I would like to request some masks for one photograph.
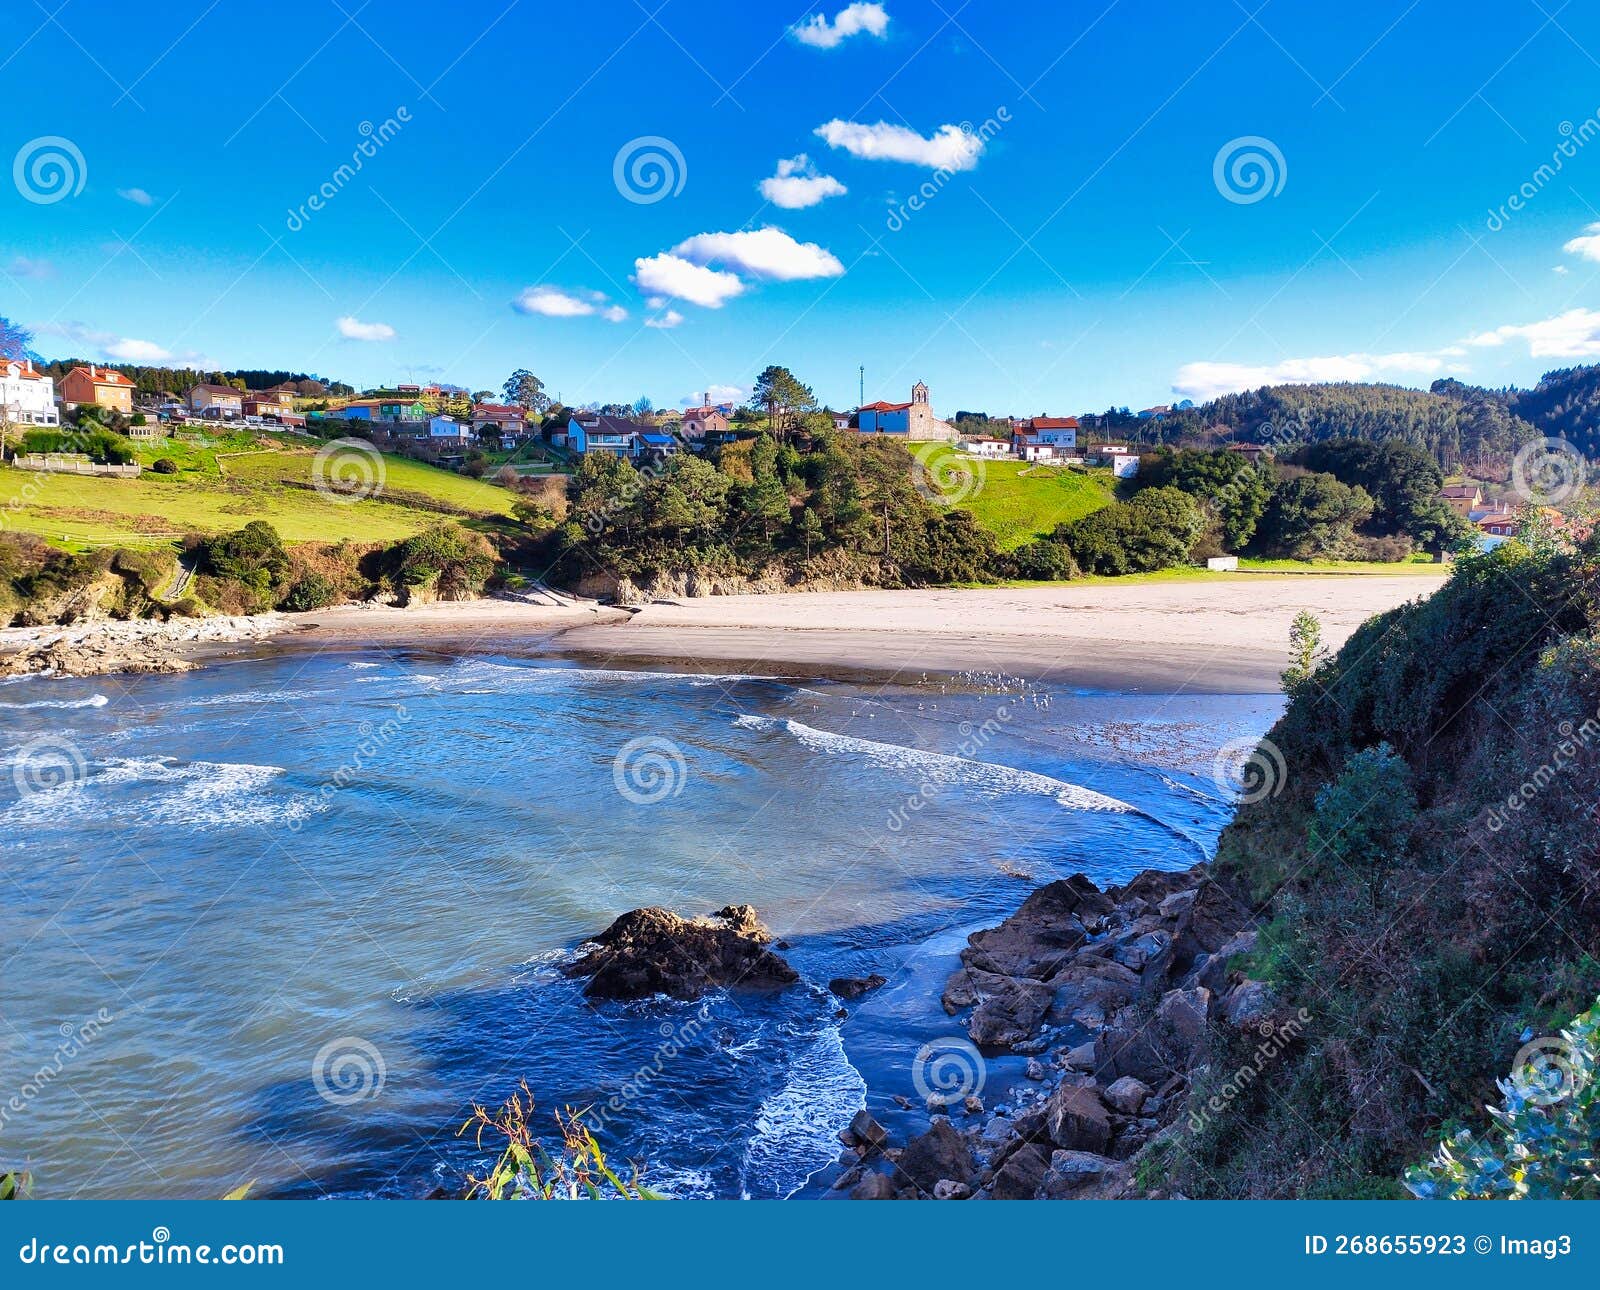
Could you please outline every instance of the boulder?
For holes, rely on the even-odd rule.
[[[1097,1091],[1091,1087],[1062,1084],[1053,1091],[1046,1104],[1046,1128],[1049,1138],[1056,1146],[1064,1149],[1103,1153],[1109,1145],[1111,1136],[1110,1117]]]
[[[952,1127],[948,1119],[940,1117],[935,1119],[928,1131],[910,1141],[904,1149],[897,1165],[897,1177],[904,1183],[915,1186],[924,1193],[931,1194],[936,1184],[942,1180],[970,1183],[978,1170],[966,1138]]]
[[[1216,882],[1207,881],[1199,887],[1192,902],[1180,915],[1174,929],[1174,968],[1179,973],[1186,972],[1199,955],[1216,953],[1249,919],[1250,911],[1238,903]]]
[[[1053,989],[1048,1016],[1051,1023],[1057,1025],[1075,1024],[1092,1027],[1102,1024],[1107,1016],[1133,999],[1139,991],[1139,979],[1134,970],[1114,960],[1096,957],[1077,959],[1065,967],[1051,982]]]
[[[1050,1154],[1047,1148],[1034,1144],[1024,1144],[1010,1154],[996,1172],[990,1187],[990,1195],[997,1200],[1022,1200],[1033,1199],[1039,1191],[1049,1167]]]
[[[1027,1080],[1035,1082],[1042,1082],[1046,1077],[1048,1073],[1046,1066],[1036,1058],[1029,1058],[1025,1067],[1024,1075]]]
[[[590,978],[583,994],[590,998],[631,1000],[662,994],[685,1000],[697,999],[710,989],[724,987],[779,989],[800,979],[793,967],[766,947],[772,938],[750,905],[728,906],[710,917],[687,919],[659,907],[638,908],[621,916],[587,946],[579,959],[562,970],[569,976]]]
[[[980,1001],[968,1022],[968,1034],[976,1044],[996,1046],[1008,1046],[1026,1039],[1034,1034],[1050,1006],[1055,992],[1048,984],[1026,978],[1012,978],[974,971],[972,975]]]
[[[948,979],[944,988],[941,1001],[946,1013],[952,1016],[965,1009],[975,1006],[979,1000],[977,985],[971,972],[964,967],[955,971]]]
[[[1107,1082],[1130,1074],[1151,1087],[1159,1087],[1175,1075],[1183,1075],[1200,1058],[1205,1036],[1205,1022],[1211,999],[1210,991],[1200,988],[1168,991],[1148,1021],[1123,1016],[1097,1034],[1094,1071]]]
[[[1162,931],[1150,931],[1129,940],[1117,944],[1113,950],[1112,956],[1115,961],[1135,973],[1142,973],[1147,964],[1161,955],[1171,943],[1171,935]]]
[[[891,1179],[885,1174],[874,1171],[865,1173],[851,1190],[848,1197],[853,1200],[891,1200],[895,1198],[895,1188]]]
[[[1247,978],[1235,985],[1221,1001],[1221,1007],[1228,1024],[1237,1029],[1269,1033],[1273,1027],[1276,998],[1271,988],[1263,982]]]
[[[1175,893],[1191,889],[1197,885],[1197,877],[1194,871],[1173,871],[1145,870],[1125,885],[1111,888],[1106,894],[1116,906],[1132,906],[1152,911],[1158,909],[1163,900]]]
[[[966,966],[998,975],[1044,979],[1053,974],[1086,939],[1085,918],[1096,919],[1111,911],[1111,904],[1095,885],[1081,874],[1037,888],[1011,917],[998,927],[974,933],[961,957]]]
[[[1095,1153],[1073,1150],[1059,1150],[1051,1154],[1047,1171],[1042,1181],[1042,1194],[1048,1199],[1060,1199],[1072,1196],[1103,1183],[1122,1168],[1118,1162]]]
[[[876,972],[866,977],[845,977],[832,979],[829,983],[829,990],[841,999],[853,999],[887,984],[887,978]]]
[[[1247,928],[1235,934],[1217,950],[1207,957],[1199,969],[1194,983],[1209,989],[1215,994],[1225,993],[1235,972],[1229,965],[1235,959],[1253,952],[1257,946],[1258,934],[1255,928]]]
[[[934,1200],[962,1200],[970,1198],[973,1189],[966,1183],[947,1179],[941,1179],[935,1185],[933,1192]]]
[[[1146,1101],[1152,1094],[1150,1087],[1133,1076],[1123,1076],[1114,1081],[1105,1091],[1103,1095],[1105,1102],[1113,1109],[1125,1115],[1137,1115]]]
[[[871,1150],[881,1149],[889,1139],[888,1131],[864,1108],[855,1114],[846,1132],[850,1134],[853,1141]]]

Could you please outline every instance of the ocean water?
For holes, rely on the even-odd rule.
[[[32,1169],[40,1196],[216,1196],[248,1180],[262,1196],[419,1196],[486,1166],[490,1151],[458,1132],[474,1103],[496,1106],[526,1082],[544,1119],[563,1107],[583,1113],[616,1163],[638,1162],[649,1184],[678,1196],[807,1196],[823,1191],[839,1128],[864,1104],[892,1119],[894,1094],[913,1096],[918,1053],[959,1033],[938,1007],[939,990],[967,931],[1003,918],[1036,885],[1080,870],[1107,884],[1149,867],[1186,868],[1209,854],[1231,807],[1211,765],[1219,747],[1265,731],[1281,707],[1276,697],[1093,693],[987,678],[878,687],[782,678],[594,669],[569,662],[388,651],[263,655],[177,676],[11,681],[0,689],[0,1164]],[[783,993],[722,992],[699,1002],[589,1003],[558,969],[582,940],[640,904],[700,914],[740,901],[755,905],[804,979]],[[840,1011],[826,981],[875,971],[891,984]],[[1009,1056],[988,1065],[992,1089],[1017,1073]]]

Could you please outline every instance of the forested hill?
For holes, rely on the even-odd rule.
[[[1155,422],[1139,423],[1148,436],[1162,442],[1189,441],[1205,437],[1232,437],[1284,449],[1307,442],[1351,438],[1375,441],[1398,438],[1428,451],[1447,471],[1506,458],[1539,432],[1510,408],[1507,395],[1450,382],[1427,391],[1386,384],[1333,384],[1276,386],[1227,395]]]
[[[1537,386],[1530,390],[1508,392],[1505,397],[1511,411],[1534,427],[1543,435],[1563,437],[1580,447],[1588,457],[1600,457],[1600,365],[1554,370],[1545,374]]]

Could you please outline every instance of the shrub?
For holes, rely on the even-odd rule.
[[[290,612],[303,612],[326,607],[337,602],[339,598],[338,589],[330,579],[319,573],[307,571],[291,587],[279,607]]]
[[[1183,563],[1205,526],[1204,517],[1196,501],[1177,488],[1165,486],[1141,490],[1129,502],[1108,506],[1057,530],[1055,538],[1064,540],[1077,564],[1093,574],[1110,575],[1155,571]]]
[[[1600,1005],[1599,1001],[1555,1038],[1526,1044],[1510,1077],[1496,1082],[1502,1096],[1499,1105],[1487,1108],[1494,1123],[1481,1136],[1464,1127],[1441,1143],[1432,1160],[1406,1171],[1406,1188],[1421,1199],[1600,1199],[1600,1168],[1594,1145],[1600,1138],[1600,1083],[1596,1079],[1600,1042]]]
[[[1068,580],[1077,575],[1077,569],[1070,552],[1064,543],[1048,539],[1028,543],[1010,553],[1010,576],[1024,580],[1053,581]]]
[[[154,473],[166,475],[174,475],[179,472],[179,468],[175,460],[167,457],[162,457],[153,462],[152,467]]]

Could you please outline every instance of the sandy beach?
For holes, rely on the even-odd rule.
[[[378,645],[485,650],[571,657],[594,663],[703,665],[739,671],[891,677],[911,681],[926,674],[993,673],[1128,690],[1184,689],[1243,693],[1275,691],[1286,655],[1288,626],[1301,609],[1318,615],[1329,647],[1337,648],[1364,619],[1433,590],[1438,578],[1415,575],[1265,576],[1255,579],[902,591],[881,590],[708,598],[658,602],[633,612],[600,607],[548,608],[501,600],[438,604],[405,610],[367,605],[282,617],[280,643],[318,649]]]

